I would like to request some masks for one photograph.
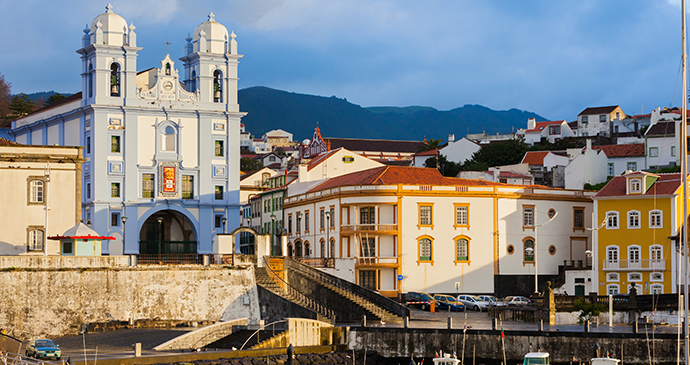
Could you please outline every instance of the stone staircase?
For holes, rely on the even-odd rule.
[[[317,320],[324,321],[328,321],[327,311],[320,310],[305,296],[295,290],[285,290],[286,284],[278,279],[270,275],[266,267],[256,267],[255,271],[256,283],[266,289],[283,298],[313,311],[317,313]]]
[[[356,304],[370,313],[375,316],[377,321],[388,323],[400,323],[403,321],[402,317],[394,314],[347,290],[326,282],[321,282],[320,284],[339,295]],[[368,319],[370,319],[368,315]]]

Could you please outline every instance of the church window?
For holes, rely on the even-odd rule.
[[[223,200],[223,186],[215,186],[215,190],[214,194],[215,200]]]
[[[175,128],[171,126],[167,126],[163,131],[163,133],[161,136],[161,150],[163,151],[174,152],[176,149],[176,141]]]
[[[154,174],[144,173],[146,174],[142,174],[142,198],[153,198],[154,196]]]
[[[182,175],[182,199],[194,199],[194,177],[191,175]]]
[[[191,78],[189,81],[189,87],[188,91],[193,92],[197,91],[196,90],[196,73],[193,69],[191,76]]]
[[[222,102],[223,98],[222,91],[222,76],[220,71],[216,70],[213,75],[213,101],[216,102]]]
[[[89,70],[87,76],[87,80],[88,96],[89,98],[93,97],[93,68],[92,64],[89,64]]]
[[[114,153],[119,153],[121,152],[120,145],[120,136],[111,136],[111,152]]]
[[[215,152],[214,152],[216,157],[223,157],[224,155],[224,141],[220,140],[216,140],[215,143]]]
[[[111,183],[111,197],[114,198],[119,198],[120,196],[120,183]]]
[[[114,62],[111,66],[110,82],[111,90],[111,96],[120,96],[120,69],[118,64]]]

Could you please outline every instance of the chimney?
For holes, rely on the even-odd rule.
[[[456,141],[455,140],[454,134],[449,134],[448,137],[448,143],[452,143]]]
[[[536,119],[534,118],[529,118],[528,121],[527,129],[530,130],[536,128]]]

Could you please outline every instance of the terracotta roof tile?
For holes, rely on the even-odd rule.
[[[530,165],[543,165],[543,161],[546,156],[548,155],[549,151],[529,151],[527,152],[526,152],[521,162],[522,163],[526,163]]]
[[[414,154],[414,156],[435,156],[439,153],[440,149],[434,149],[432,150],[422,151]]]
[[[565,123],[564,119],[559,121],[548,121],[536,122],[535,124],[535,128],[526,130],[526,132],[539,132],[543,130],[545,128],[550,125],[561,125],[564,121]]]
[[[17,145],[21,145],[20,143],[3,138],[0,138],[0,146],[6,146]]]
[[[662,195],[670,195],[676,192],[682,184],[680,173],[672,173],[670,174],[658,174],[659,178],[643,195],[629,195],[630,197]],[[610,182],[595,195],[595,198],[607,197],[626,196],[626,175],[614,177]]]
[[[638,144],[611,145],[592,146],[592,149],[597,150],[601,150],[605,153],[607,157],[631,157],[635,156],[638,157],[645,156],[645,148],[643,143]]]
[[[328,158],[340,150],[342,148],[338,148],[338,149],[327,151],[329,152],[323,153],[310,160],[308,164],[308,171],[309,171],[323,162]]]

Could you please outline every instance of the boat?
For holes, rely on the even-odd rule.
[[[434,365],[457,365],[461,363],[461,360],[457,359],[457,357],[453,356],[452,355],[452,358],[450,353],[441,353],[441,355],[440,356],[433,359]]]
[[[621,360],[612,358],[607,357],[601,358],[602,357],[598,358],[592,358],[591,361],[591,365],[617,365],[621,362],[619,361]]]
[[[524,358],[523,365],[549,365],[549,353],[545,352],[531,352],[526,354]],[[602,365],[604,364],[599,364]]]

